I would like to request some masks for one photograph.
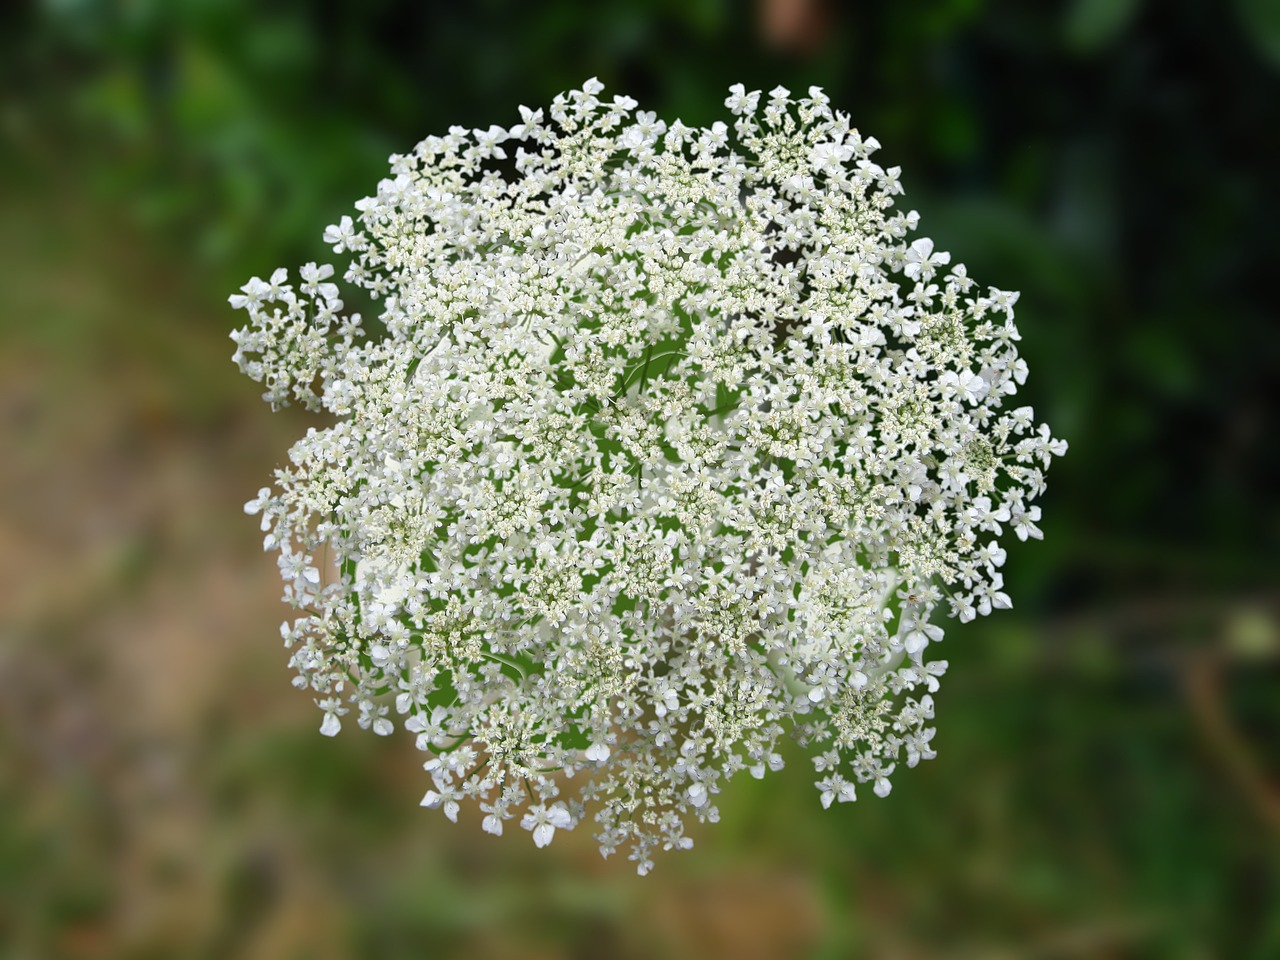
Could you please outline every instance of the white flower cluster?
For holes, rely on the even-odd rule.
[[[688,848],[687,821],[718,819],[714,798],[736,772],[780,769],[780,738],[792,736],[811,751],[821,804],[854,800],[856,783],[887,795],[894,766],[931,757],[933,696],[947,663],[925,657],[943,633],[929,618],[942,603],[963,621],[1011,604],[1002,588],[1000,535],[1036,536],[1044,467],[1066,448],[1024,408],[1002,409],[1027,374],[1015,351],[1014,293],[981,289],[927,239],[907,240],[918,215],[893,211],[900,171],[872,161],[878,143],[860,135],[816,87],[804,98],[731,89],[732,124],[669,125],[593,80],[510,128],[454,129],[390,160],[392,174],[324,239],[351,260],[343,278],[382,302],[376,333],[346,315],[329,266],[306,265],[296,289],[282,270],[230,299],[251,321],[235,334],[235,359],[275,407],[297,400],[334,418],[296,443],[274,486],[252,501],[299,617],[282,627],[300,687],[313,690],[331,736],[346,716],[384,736],[398,723],[416,735],[434,784],[422,802],[454,819],[465,802],[479,804],[485,830],[499,835],[514,817],[539,845],[590,817],[605,856],[624,846],[644,874],[656,849]]]

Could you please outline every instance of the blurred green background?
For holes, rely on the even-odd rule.
[[[9,0],[0,16],[0,958],[649,957],[1280,958],[1280,465],[1275,432],[1280,344],[1272,279],[1280,270],[1280,3],[1275,0],[919,0],[890,4],[779,0],[657,0],[434,3],[210,0]],[[949,632],[950,673],[938,699],[938,759],[899,777],[892,796],[821,811],[806,763],[725,794],[722,822],[640,881],[625,863],[601,862],[585,830],[538,852],[525,836],[483,836],[474,810],[456,827],[416,805],[426,784],[413,746],[349,732],[327,741],[308,698],[292,689],[278,637],[277,571],[240,509],[308,422],[299,412],[271,416],[230,362],[228,294],[252,274],[326,256],[319,235],[382,177],[387,155],[451,124],[500,124],[593,75],[667,117],[702,123],[718,117],[728,85],[823,87],[904,171],[907,199],[931,234],[982,282],[1023,291],[1018,313],[1032,375],[1024,396],[1072,447],[1051,472],[1042,543],[1012,544],[1007,572],[1017,609]]]

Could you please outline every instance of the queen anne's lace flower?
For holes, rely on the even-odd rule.
[[[278,552],[286,599],[304,614],[282,628],[299,686],[314,691],[329,736],[348,718],[383,735],[399,724],[416,735],[434,784],[422,802],[456,819],[461,805],[477,805],[491,834],[515,817],[540,846],[590,816],[604,855],[626,846],[643,874],[655,849],[686,848],[688,819],[717,820],[716,796],[735,773],[780,769],[779,740],[789,733],[812,753],[821,804],[854,800],[856,783],[886,796],[893,767],[932,757],[933,693],[947,664],[925,656],[943,633],[929,618],[940,603],[963,621],[1011,604],[1002,588],[1000,535],[1036,536],[1044,468],[1066,445],[1036,426],[1030,408],[1002,409],[1026,376],[1012,319],[1015,294],[981,289],[927,239],[907,240],[918,215],[893,211],[900,173],[871,160],[878,143],[859,134],[816,87],[804,98],[731,89],[731,125],[668,125],[591,81],[509,128],[453,129],[391,159],[391,176],[324,237],[351,260],[343,278],[383,303],[376,328],[345,312],[329,266],[306,265],[295,287],[281,270],[230,299],[251,321],[235,334],[235,360],[277,407],[293,401],[330,413],[333,425],[310,430],[247,510],[261,514],[267,549]]]

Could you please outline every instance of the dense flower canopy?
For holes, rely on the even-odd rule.
[[[331,414],[332,426],[310,430],[247,510],[258,513],[298,616],[282,628],[301,687],[313,690],[330,736],[348,719],[385,736],[399,724],[416,735],[433,783],[422,802],[456,819],[462,804],[477,803],[491,834],[516,818],[538,845],[590,818],[603,854],[623,847],[646,873],[654,850],[689,847],[688,820],[716,820],[715,796],[736,772],[780,769],[780,739],[790,735],[811,752],[821,804],[852,800],[860,783],[885,796],[894,767],[931,757],[933,694],[947,663],[928,657],[943,632],[930,618],[939,606],[964,621],[1011,603],[1002,589],[1000,536],[1036,537],[1044,468],[1065,449],[1024,407],[1004,409],[1027,373],[1015,350],[1014,293],[980,288],[928,239],[909,239],[918,216],[894,210],[900,172],[872,161],[876,149],[813,87],[805,98],[733,88],[725,104],[732,116],[703,129],[665,123],[593,80],[509,128],[453,129],[391,159],[391,176],[324,237],[349,263],[343,278],[382,303],[376,327],[346,313],[330,266],[305,265],[295,286],[282,269],[230,298],[251,320],[234,334],[237,362],[277,407],[294,401]]]

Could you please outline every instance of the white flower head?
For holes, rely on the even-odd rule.
[[[390,175],[323,235],[346,266],[307,263],[295,285],[283,269],[248,282],[230,300],[250,321],[233,334],[236,364],[263,387],[267,402],[327,412],[245,510],[257,517],[297,616],[281,629],[299,688],[315,690],[325,736],[338,734],[344,715],[380,736],[404,727],[426,755],[432,786],[421,802],[455,820],[463,805],[479,805],[489,834],[516,817],[538,846],[589,817],[604,855],[624,846],[643,874],[657,849],[687,849],[686,824],[719,819],[711,797],[742,770],[761,778],[782,768],[781,739],[792,734],[815,751],[821,805],[854,800],[858,783],[885,797],[893,770],[933,756],[933,699],[946,663],[927,659],[943,636],[936,614],[972,619],[1012,604],[1001,579],[1002,537],[1039,538],[1044,469],[1066,449],[1025,408],[1004,409],[1028,373],[1016,352],[1015,293],[978,289],[963,267],[913,233],[919,216],[895,210],[901,171],[872,161],[878,142],[860,134],[817,87],[803,97],[731,87],[723,119],[701,129],[664,121],[594,79],[506,127],[452,128],[391,159]],[[344,308],[338,280],[378,303],[376,334]]]

